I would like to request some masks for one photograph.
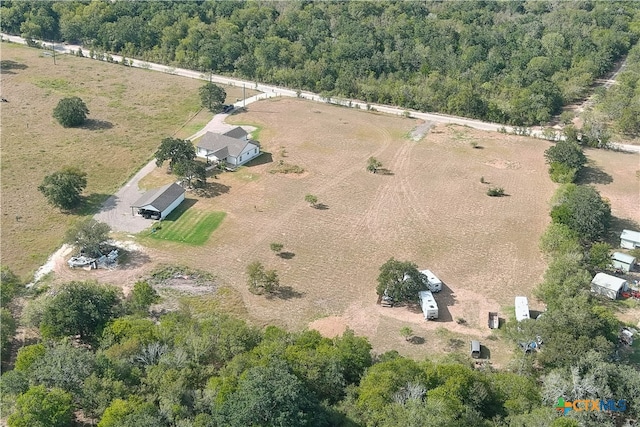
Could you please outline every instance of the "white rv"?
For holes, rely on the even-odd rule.
[[[438,307],[436,302],[431,291],[419,291],[419,297],[420,301],[425,320],[434,320],[438,318]]]
[[[526,319],[530,319],[530,315],[527,297],[521,296],[515,296],[515,310],[516,320],[519,322]]]
[[[442,281],[437,277],[429,270],[423,270],[419,272],[424,275],[427,279],[427,283],[429,291],[434,292],[440,292],[442,289]]]

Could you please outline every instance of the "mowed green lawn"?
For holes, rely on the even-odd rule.
[[[227,214],[224,212],[209,212],[201,211],[191,208],[189,203],[183,203],[161,222],[153,226],[150,231],[143,232],[153,239],[173,241],[193,245],[202,245],[207,241],[214,230],[219,226]]]

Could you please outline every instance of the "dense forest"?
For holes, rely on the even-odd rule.
[[[428,111],[447,113],[521,126],[544,123],[560,111],[561,106],[583,97],[595,79],[609,70],[636,42],[640,33],[640,6],[634,2],[588,1],[536,1],[477,2],[457,1],[332,2],[186,1],[91,1],[39,2],[5,1],[0,9],[2,31],[33,38],[83,44],[89,48],[171,65],[236,76],[293,88]]]

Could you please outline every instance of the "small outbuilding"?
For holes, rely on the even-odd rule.
[[[150,190],[143,194],[132,206],[132,214],[134,209],[137,209],[137,214],[142,216],[147,219],[162,220],[174,210],[185,198],[185,189],[175,183],[171,183],[159,188]]]
[[[631,230],[626,230],[626,229],[622,231],[620,238],[621,239],[620,246],[621,248],[630,249],[640,248],[640,232]]]
[[[591,282],[591,292],[605,296],[613,300],[617,299],[621,294],[623,292],[628,290],[628,284],[626,280],[622,278],[620,278],[603,273],[597,273]]]
[[[479,358],[481,354],[481,346],[480,342],[476,340],[472,340],[471,342],[470,351],[472,358]]]
[[[530,319],[530,313],[529,308],[528,301],[527,297],[521,296],[515,296],[515,310],[516,320],[519,322],[523,320]]]
[[[618,252],[612,253],[612,264],[614,268],[619,269],[625,272],[629,272],[632,271],[636,263],[636,258],[630,255],[624,253]]]

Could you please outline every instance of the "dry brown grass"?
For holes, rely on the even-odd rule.
[[[42,56],[42,51],[13,44],[2,43],[2,96],[10,101],[1,105],[2,130],[1,135],[2,156],[1,163],[2,197],[1,263],[8,266],[25,279],[60,245],[66,229],[80,217],[76,215],[63,214],[49,206],[37,189],[44,176],[64,166],[77,166],[88,172],[88,206],[80,214],[87,214],[120,186],[151,157],[162,138],[172,135],[186,138],[211,118],[211,113],[202,112],[194,117],[199,109],[198,89],[204,82],[175,76],[70,56],[58,56],[54,67],[52,57]],[[52,111],[61,97],[79,95],[88,106],[90,113],[88,126],[75,129],[63,129],[52,117]],[[229,103],[242,95],[242,89],[226,87]]]
[[[538,239],[548,223],[548,202],[556,186],[548,179],[543,154],[549,143],[540,140],[476,131],[458,126],[438,126],[420,142],[412,142],[405,137],[417,121],[289,99],[276,99],[251,105],[249,112],[232,117],[230,122],[260,125],[262,147],[267,153],[245,168],[221,175],[215,182],[228,187],[229,192],[210,199],[198,199],[197,208],[228,212],[226,219],[203,247],[196,249],[175,244],[148,242],[159,256],[207,270],[241,293],[250,319],[258,324],[274,324],[295,329],[322,326],[325,317],[331,316],[328,329],[350,328],[369,337],[377,352],[395,348],[418,357],[434,351],[446,353],[452,350],[445,345],[434,347],[436,329],[443,326],[456,335],[486,339],[490,333],[486,325],[487,310],[500,310],[503,318],[515,295],[530,295],[546,268],[538,249]],[[375,285],[379,266],[390,257],[413,261],[423,268],[430,268],[442,278],[447,288],[436,297],[441,306],[441,321],[426,323],[418,312],[404,308],[384,309],[376,305]],[[283,285],[292,287],[287,299],[268,299],[248,293],[244,268],[255,259],[278,271]],[[287,160],[306,169],[302,177],[268,173],[286,148]],[[424,337],[428,345],[401,344],[400,327],[410,325],[418,336]],[[387,175],[369,173],[365,170],[368,157],[377,157],[389,171]],[[504,186],[508,197],[488,198],[481,176],[492,185]],[[507,343],[485,343],[494,346],[492,358],[504,361],[510,351]],[[279,240],[291,254],[288,260],[273,255],[268,244]],[[310,208],[303,197],[310,193],[318,196],[320,209]],[[473,149],[468,141],[477,141],[484,149]],[[454,319],[462,317],[468,325],[457,325]]]

